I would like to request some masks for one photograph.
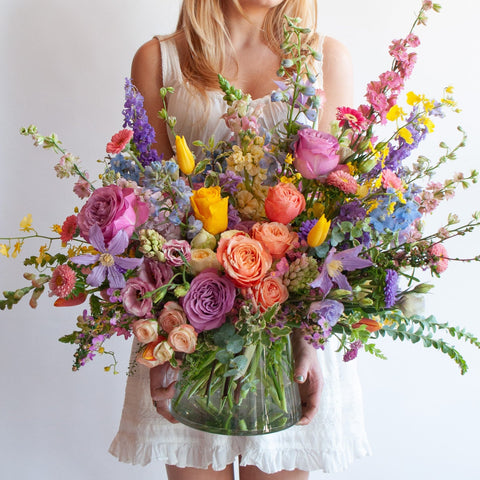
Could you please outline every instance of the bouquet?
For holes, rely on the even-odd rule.
[[[94,183],[74,155],[65,151],[56,135],[42,136],[34,125],[21,130],[39,146],[51,149],[62,157],[55,167],[58,178],[78,177],[72,190],[85,204],[55,228],[56,237],[39,235],[28,214],[19,225],[26,235],[4,238],[0,253],[16,257],[28,237],[46,238],[48,243],[23,263],[37,272],[23,274],[29,285],[4,294],[0,309],[11,308],[28,294],[33,308],[46,288],[58,307],[88,305],[77,319],[77,329],[59,340],[76,346],[73,369],[77,370],[99,354],[112,354],[113,362],[104,368],[118,373],[116,357],[103,346],[110,336],[135,336],[138,343],[137,362],[151,368],[167,362],[182,369],[172,406],[173,414],[189,426],[226,434],[257,434],[279,430],[296,423],[300,415],[299,396],[292,379],[291,335],[294,331],[319,350],[334,340],[345,361],[353,360],[361,348],[382,358],[377,340],[382,336],[422,343],[450,355],[464,374],[468,367],[458,350],[435,333],[439,332],[480,346],[479,339],[462,329],[419,314],[418,302],[433,286],[418,280],[416,271],[430,271],[434,277],[444,273],[451,259],[444,244],[450,238],[470,232],[480,224],[480,213],[474,213],[470,221],[461,225],[455,213],[439,231],[426,234],[424,220],[441,202],[453,197],[456,188],[477,182],[477,171],[440,181],[432,179],[465,143],[465,133],[454,149],[441,142],[442,153],[438,160],[412,155],[447,109],[457,109],[449,86],[439,101],[411,92],[401,94],[415,63],[419,38],[412,32],[391,44],[392,67],[367,86],[366,102],[356,109],[341,107],[329,133],[314,129],[322,105],[323,91],[316,89],[315,61],[320,55],[301,41],[306,32],[295,19],[285,18],[284,55],[278,74],[282,79],[270,100],[283,103],[287,119],[268,132],[263,126],[262,113],[247,96],[219,75],[226,105],[225,121],[232,133],[228,140],[202,139],[190,146],[175,130],[175,119],[164,107],[159,113],[175,136],[175,157],[166,159],[153,148],[154,134],[143,107],[143,98],[127,78],[123,128],[107,144],[100,186]],[[412,27],[426,22],[425,11],[441,7],[424,0]],[[159,92],[164,101],[174,90],[166,86]],[[58,253],[53,248],[54,242],[62,243]]]

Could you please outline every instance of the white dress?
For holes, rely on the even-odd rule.
[[[280,432],[259,436],[243,437],[216,435],[195,430],[181,424],[171,424],[156,412],[150,396],[148,368],[138,364],[136,374],[128,377],[124,405],[119,430],[110,447],[110,453],[123,462],[145,465],[153,461],[180,467],[207,468],[210,464],[214,470],[221,470],[241,455],[240,465],[254,465],[266,473],[297,469],[308,471],[322,470],[326,472],[342,471],[356,458],[369,454],[369,447],[364,428],[362,396],[355,362],[345,363],[332,345],[328,344],[324,351],[319,350],[319,359],[325,381],[319,412],[308,426],[295,426]],[[183,83],[177,52],[174,41],[161,41],[163,77],[164,85],[175,87],[175,94],[169,98],[169,113],[177,118],[176,131],[184,135],[189,144],[196,139],[207,139],[213,134],[216,140],[225,139],[229,132],[220,116],[224,113],[225,105],[220,92],[209,92],[210,105],[206,116],[205,100],[193,96]],[[268,128],[281,121],[285,106],[280,103],[271,103],[268,96],[253,101],[264,104],[263,117]],[[132,352],[138,351],[134,343]]]

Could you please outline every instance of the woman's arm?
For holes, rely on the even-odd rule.
[[[349,53],[345,46],[338,41],[330,37],[326,37],[324,41],[323,50],[323,88],[325,93],[326,101],[320,118],[318,127],[320,131],[330,132],[330,124],[336,117],[336,111],[338,107],[345,106],[352,106],[353,102],[353,72],[351,58]]]
[[[155,147],[160,155],[162,152],[166,158],[170,158],[173,154],[167,133],[167,128],[165,122],[158,117],[158,113],[163,107],[163,103],[159,93],[160,89],[163,85],[161,53],[158,39],[154,38],[140,47],[133,59],[131,73],[132,81],[144,98],[144,104],[148,117],[149,121],[156,133],[156,143]]]

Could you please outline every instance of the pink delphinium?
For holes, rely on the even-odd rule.
[[[67,265],[58,265],[55,269],[49,282],[49,286],[51,291],[50,296],[54,295],[58,297],[63,298],[67,297],[72,291],[75,286],[76,280],[76,275],[73,269]]]
[[[106,149],[107,153],[113,154],[117,154],[123,151],[126,145],[129,143],[133,136],[133,131],[128,129],[122,129],[117,133],[112,136],[111,141],[107,144]]]

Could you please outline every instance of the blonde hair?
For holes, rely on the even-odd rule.
[[[223,7],[224,1],[232,1],[238,10],[243,13],[238,0],[183,0],[176,32],[170,37],[175,37],[183,34],[186,42],[187,52],[181,63],[182,72],[187,81],[201,92],[218,88],[217,73],[224,73],[227,57],[228,47],[232,45],[227,27]],[[317,8],[315,0],[284,0],[281,4],[270,9],[265,18],[263,28],[264,41],[273,52],[281,54],[280,46],[284,39],[283,35],[284,15],[302,18],[302,26],[310,28],[311,32],[303,39],[304,44],[315,48],[318,43],[318,36],[315,32],[317,19]]]

